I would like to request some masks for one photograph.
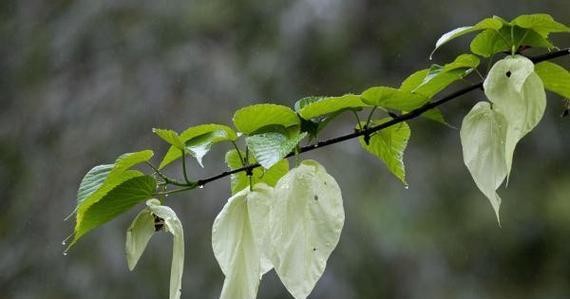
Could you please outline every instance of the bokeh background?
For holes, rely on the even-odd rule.
[[[68,256],[63,256],[62,240],[72,232],[73,222],[63,220],[74,208],[76,190],[84,173],[94,165],[111,162],[120,154],[148,148],[156,149],[155,164],[168,147],[151,133],[152,127],[183,129],[193,125],[213,122],[229,124],[234,110],[253,103],[268,102],[290,105],[306,95],[339,95],[377,85],[397,85],[408,73],[429,66],[428,54],[441,33],[495,14],[509,19],[523,13],[547,12],[566,24],[570,24],[570,0],[507,0],[378,1],[362,0],[227,1],[219,0],[51,0],[0,0],[0,298],[167,298],[172,241],[165,233],[154,238],[135,271],[128,272],[124,251],[125,231],[138,208],[84,237]],[[307,154],[324,164],[343,189],[347,219],[341,240],[311,298],[570,298],[570,119],[561,119],[562,99],[550,94],[546,115],[537,129],[519,144],[509,187],[498,192],[503,196],[502,228],[498,227],[491,206],[476,187],[463,164],[458,130],[420,119],[412,122],[412,137],[405,158],[410,186],[407,191],[376,158],[364,152],[355,140]],[[191,192],[168,197],[181,218],[186,231],[186,258],[182,298],[218,298],[224,278],[211,252],[211,224],[229,195],[229,178]],[[483,94],[477,91],[442,108],[452,125],[459,127],[462,118]],[[224,170],[223,155],[230,147],[226,144],[217,146],[205,159],[206,169],[192,165],[192,177],[204,177]],[[264,277],[258,298],[291,298],[273,272]],[[444,63],[468,49],[467,37],[444,46],[433,61]],[[355,123],[349,114],[324,131],[323,138],[350,132]],[[560,47],[570,47],[569,36],[553,36]],[[570,58],[560,58],[557,62],[570,67]],[[179,174],[175,166],[170,174]]]

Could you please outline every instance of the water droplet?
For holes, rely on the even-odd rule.
[[[164,194],[164,196],[165,198],[169,196],[169,194]]]
[[[66,241],[65,240],[61,242],[61,245],[65,246],[66,245]]]
[[[410,186],[406,185],[403,187],[407,190],[410,188],[408,187]]]
[[[204,187],[204,185],[199,185],[199,189],[203,189]]]
[[[67,252],[63,252],[63,255],[66,256],[67,256],[68,253]]]

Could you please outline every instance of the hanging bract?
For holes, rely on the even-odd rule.
[[[307,297],[325,270],[326,263],[328,258],[338,243],[345,219],[341,191],[337,183],[317,161],[307,160],[280,179],[275,188],[275,196],[270,215],[270,258],[279,277],[289,292],[297,299],[303,299]]]
[[[158,230],[162,230],[169,232],[173,235],[173,249],[170,279],[170,299],[179,299],[181,296],[182,280],[184,260],[184,244],[183,227],[175,212],[171,208],[161,205],[159,200],[155,199],[151,199],[147,201],[147,208],[140,212],[135,218],[127,232],[126,245],[127,258],[129,269],[133,270],[147,245],[154,232]],[[158,224],[155,220],[159,220]]]

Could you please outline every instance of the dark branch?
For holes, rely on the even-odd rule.
[[[425,112],[457,98],[474,90],[483,88],[483,80],[477,83],[452,93],[438,100],[426,104],[416,109],[404,114],[398,116],[385,123],[349,134],[323,141],[300,148],[299,154],[311,151],[316,149],[374,133],[383,129],[390,127],[408,120],[415,119]],[[197,185],[202,186],[208,183],[231,175],[237,173],[250,170],[261,166],[257,163],[229,171],[226,171],[214,176],[203,179],[197,181]],[[549,60],[567,55],[570,55],[570,48],[568,48],[533,57],[529,57],[535,64],[543,61]],[[286,158],[294,156],[294,152],[287,154]]]

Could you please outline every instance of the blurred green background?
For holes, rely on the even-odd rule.
[[[374,1],[368,0],[223,1],[219,0],[86,0],[78,1],[4,0],[0,2],[0,298],[167,298],[172,240],[164,233],[154,238],[135,271],[128,272],[124,251],[125,231],[138,208],[88,235],[65,257],[61,241],[72,232],[73,221],[62,221],[74,209],[76,189],[84,173],[94,165],[111,162],[120,154],[148,148],[156,149],[155,164],[168,148],[150,132],[152,127],[183,129],[193,125],[212,122],[229,124],[234,110],[260,101],[290,105],[306,95],[339,95],[377,85],[397,85],[407,74],[429,65],[428,55],[441,33],[495,14],[510,19],[522,13],[548,12],[563,23],[570,24],[570,0],[517,1],[513,0]],[[562,99],[550,94],[547,111],[539,127],[519,144],[508,189],[501,188],[503,227],[498,227],[491,206],[476,187],[463,164],[458,130],[420,119],[412,122],[412,137],[405,158],[410,186],[408,190],[374,157],[363,151],[355,140],[307,154],[327,167],[343,190],[347,219],[341,240],[311,298],[570,298],[570,119],[561,119]],[[218,298],[224,278],[211,251],[211,223],[229,196],[229,178],[210,184],[206,188],[169,197],[169,202],[181,217],[186,233],[186,258],[182,298]],[[485,95],[478,91],[441,108],[454,126],[459,127],[464,114]],[[223,154],[230,147],[226,144],[217,146],[205,159],[206,169],[192,165],[192,177],[202,177],[224,171]],[[264,277],[258,298],[290,298],[273,271]],[[433,61],[443,63],[468,50],[467,37],[444,46]],[[324,132],[323,138],[351,132],[355,121],[347,114]],[[570,36],[553,36],[560,47],[570,47]],[[556,60],[570,67],[569,57]]]

